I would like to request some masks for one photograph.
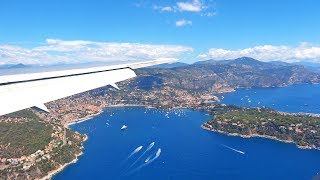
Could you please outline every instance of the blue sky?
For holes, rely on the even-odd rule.
[[[189,62],[206,59],[228,59],[244,55],[254,57],[266,61],[274,60],[293,61],[311,61],[318,62],[320,58],[320,1],[314,0],[181,0],[174,1],[164,0],[60,0],[3,0],[0,5],[0,60],[2,64],[21,60],[24,54],[37,48],[38,51],[26,55],[25,59],[30,59],[29,63],[37,63],[41,62],[40,57],[35,57],[35,53],[42,53],[41,58],[46,58],[42,62],[50,62],[54,55],[60,55],[61,61],[66,60],[80,51],[78,47],[77,52],[63,51],[57,47],[48,50],[48,47],[64,45],[70,43],[77,47],[79,41],[82,48],[86,46],[97,46],[96,42],[113,43],[112,46],[123,45],[122,43],[127,43],[133,46],[130,50],[135,51],[137,44],[158,48],[161,47],[157,52],[166,46],[170,47],[168,51],[169,56],[164,55],[144,54],[140,49],[137,59],[142,52],[144,58],[177,58]],[[56,40],[60,45],[49,44],[50,40]],[[105,59],[117,58],[117,56],[112,56]],[[103,49],[105,45],[97,45]],[[13,53],[17,49],[21,52]],[[181,48],[178,52],[175,48]],[[102,57],[93,60],[104,59]],[[78,57],[77,61],[82,61]],[[130,57],[134,56],[133,52]]]

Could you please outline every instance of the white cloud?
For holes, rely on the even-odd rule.
[[[192,21],[188,20],[178,20],[180,21],[176,21],[175,25],[176,23],[176,26],[180,27],[181,26],[192,25]]]
[[[173,8],[169,6],[165,6],[167,7],[163,7],[162,6],[161,11],[173,11]]]
[[[163,12],[165,11],[172,12],[185,12],[198,13],[202,16],[206,16],[210,17],[216,15],[216,13],[214,9],[213,10],[213,5],[212,0],[189,0],[187,1],[180,1],[168,6],[159,6],[157,5],[153,6],[153,9]]]
[[[210,49],[207,53],[198,55],[200,56],[197,57],[204,60],[207,59],[221,60],[226,59],[233,59],[245,56],[254,58],[263,61],[277,61],[292,62],[307,61],[311,61],[320,63],[320,46],[316,46],[308,43],[301,43],[300,45],[295,47],[287,46],[275,46],[269,45],[257,46],[250,48],[241,49],[233,50],[229,50],[218,48],[214,48]]]
[[[163,12],[168,11],[166,12],[174,11],[174,8],[169,6],[155,6],[153,8],[156,10],[158,10]]]
[[[164,58],[170,58],[174,59],[183,53],[193,51],[191,47],[172,45],[157,45],[133,43],[123,43],[103,42],[85,41],[79,40],[71,41],[67,41],[55,39],[47,39],[45,45],[43,45],[31,48],[26,48],[18,46],[6,45],[0,45],[0,64],[18,63],[33,64],[52,64],[64,62],[65,63],[74,63],[96,61],[102,61],[106,62],[113,61],[133,61],[148,60]]]
[[[180,11],[186,11],[195,12],[199,12],[203,10],[204,8],[204,7],[201,1],[199,0],[191,0],[193,1],[185,2],[177,2],[177,6]]]
[[[213,0],[181,0],[179,1],[168,5],[153,5],[153,9],[162,13],[164,12],[179,13],[184,15],[188,13],[190,14],[191,13],[196,14],[202,17],[212,17],[216,15],[217,15],[217,13],[214,7],[215,7]],[[181,27],[179,26],[191,25],[192,23],[191,21],[187,21],[183,22],[181,19],[180,21],[176,21],[175,25]]]

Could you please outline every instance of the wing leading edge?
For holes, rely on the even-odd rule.
[[[48,111],[44,103],[52,101],[101,87],[108,85],[111,85],[118,89],[116,83],[130,78],[137,77],[133,69],[169,62],[172,60],[164,60],[159,60],[136,63],[117,65],[100,67],[94,68],[47,72],[42,73],[24,74],[18,75],[0,76],[0,116],[31,107],[35,106],[45,111]]]

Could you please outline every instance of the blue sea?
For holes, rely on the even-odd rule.
[[[320,171],[320,150],[305,150],[297,148],[294,144],[289,144],[262,138],[253,138],[247,139],[229,136],[204,130],[199,126],[211,118],[204,112],[199,112],[186,109],[166,111],[141,107],[118,107],[114,108],[106,108],[104,113],[90,120],[70,126],[73,130],[86,134],[90,137],[84,144],[84,154],[80,157],[78,162],[69,166],[53,178],[54,180],[67,179],[162,179],[228,179],[232,180],[236,179],[251,180],[290,179],[306,180],[314,178]],[[240,89],[235,92],[221,95],[222,103],[246,106],[267,106],[278,110],[290,112],[297,112],[320,113],[320,85],[299,85],[282,88]],[[126,130],[120,130],[123,125],[129,126]]]

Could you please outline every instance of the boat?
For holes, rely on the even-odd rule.
[[[128,126],[124,125],[121,127],[121,130],[123,130],[127,129]]]
[[[149,161],[151,157],[150,155],[145,161],[145,163],[149,162]]]

